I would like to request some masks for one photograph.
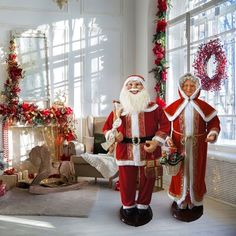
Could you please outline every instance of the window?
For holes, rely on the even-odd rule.
[[[231,145],[235,145],[236,139],[236,99],[235,62],[236,54],[235,50],[236,46],[236,0],[216,0],[212,1],[195,0],[184,1],[175,1],[169,15],[169,22],[167,40],[167,57],[169,64],[169,80],[175,83],[168,83],[167,90],[168,104],[178,97],[177,92],[177,81],[179,77],[188,71],[193,72],[192,65],[199,45],[215,38],[220,38],[227,56],[227,71],[228,77],[224,82],[220,91],[214,92],[210,92],[202,91],[201,98],[209,103],[217,109],[221,124],[222,129],[218,140],[218,144]],[[210,75],[214,74],[214,66],[213,62],[214,58],[211,58],[208,64],[208,74]],[[174,8],[177,3],[178,7]],[[172,94],[174,90],[176,94]]]

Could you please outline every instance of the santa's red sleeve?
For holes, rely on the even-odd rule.
[[[156,114],[156,120],[158,123],[158,129],[156,133],[155,134],[154,140],[155,140],[163,144],[165,143],[166,138],[170,133],[170,127],[171,129],[170,123],[165,114],[162,108],[158,108]]]
[[[113,122],[113,118],[114,112],[111,112],[107,118],[104,124],[103,129],[103,130],[104,135],[107,131],[112,129]]]

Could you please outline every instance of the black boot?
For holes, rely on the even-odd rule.
[[[136,207],[127,209],[123,209],[123,207],[121,207],[120,210],[120,220],[126,224],[128,224],[126,225],[136,226],[136,221],[138,213],[138,211]]]
[[[187,209],[180,209],[177,204],[178,203],[174,202],[173,203],[171,207],[171,212],[173,217],[181,221],[187,222],[191,222],[196,220],[200,218],[203,214],[203,206],[196,206],[191,209],[185,208]]]
[[[150,206],[146,209],[138,209],[138,215],[137,219],[136,226],[141,226],[146,224],[150,221],[152,220],[153,215],[151,207]]]

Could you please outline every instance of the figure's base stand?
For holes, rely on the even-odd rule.
[[[173,202],[172,206],[171,207],[171,212],[173,217],[181,221],[187,222],[191,222],[196,220],[200,218],[203,214],[203,206],[196,206],[191,209],[182,209],[178,208],[178,206],[176,202]]]
[[[121,205],[120,212],[120,220],[124,223],[128,225],[137,227],[140,226],[144,225],[151,221],[153,216],[152,210],[150,206],[145,210],[139,210],[136,208],[131,212],[128,215],[127,213],[123,208]]]

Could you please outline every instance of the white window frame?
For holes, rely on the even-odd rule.
[[[213,0],[211,1],[206,3],[189,11],[174,18],[168,21],[167,32],[167,43],[169,38],[168,36],[169,28],[181,22],[186,22],[186,29],[185,27],[186,35],[186,44],[170,49],[167,48],[166,52],[167,54],[167,59],[168,57],[168,53],[172,52],[173,51],[182,49],[187,48],[186,53],[187,51],[186,61],[187,69],[188,70],[184,72],[191,71],[192,71],[190,62],[191,60],[191,38],[190,31],[191,27],[190,22],[191,18],[196,15],[211,8],[221,4],[225,2],[225,0]],[[231,162],[236,162],[236,144],[233,145],[216,143],[217,144],[210,144],[209,146],[208,153],[209,155],[213,155],[222,160],[222,159],[230,159]],[[173,85],[168,84],[168,80],[167,81],[167,104],[169,104],[173,102],[174,94],[173,96]],[[206,40],[208,41],[209,40],[215,38],[216,34],[212,36],[208,37],[203,40],[198,40],[197,43],[201,43]],[[169,80],[174,81],[175,81],[176,78],[169,78]],[[222,34],[225,34],[229,31],[224,31]],[[228,157],[224,158],[225,154],[226,153]],[[217,34],[217,36],[220,36],[221,34]],[[177,95],[177,91],[174,91],[175,94],[176,92]],[[194,41],[195,45],[196,41]],[[235,114],[234,117],[236,116]]]

